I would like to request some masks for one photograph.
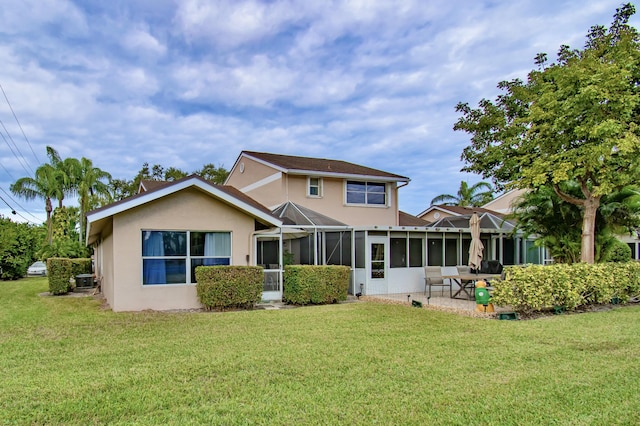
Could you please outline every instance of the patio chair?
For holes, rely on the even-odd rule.
[[[441,276],[459,276],[460,272],[456,266],[446,266],[440,268],[441,272]],[[454,278],[449,278],[442,280],[448,283],[453,289],[454,284],[460,288],[462,285],[462,280]]]
[[[427,299],[430,300],[432,292],[432,287],[440,287],[442,292],[444,288],[449,287],[450,297],[452,296],[452,291],[451,280],[444,280],[442,277],[441,271],[439,267],[431,267],[427,266],[425,269],[425,280],[427,292]]]

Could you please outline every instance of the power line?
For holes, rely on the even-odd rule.
[[[33,148],[24,131],[14,111],[4,90],[1,84],[0,85],[0,90],[1,90],[8,105],[16,121],[23,135],[23,136],[36,160],[36,164],[41,164],[41,162],[33,149]]]
[[[0,165],[5,171],[11,180],[11,181],[15,181],[16,179],[13,178],[13,177],[6,167],[1,163],[0,164]]]
[[[12,214],[19,216],[26,221],[29,222],[33,224],[40,225],[40,223],[35,222],[25,217],[16,211],[2,196],[0,196],[0,200],[1,200],[8,206],[11,211]]]
[[[8,196],[13,202],[16,205],[26,213],[28,214],[37,220],[41,220],[41,219],[31,213],[25,208],[16,201],[4,188],[0,187],[0,190]]]
[[[0,187],[0,190],[6,194],[15,204],[25,212],[31,216],[38,220],[42,220],[31,213],[25,208],[18,203],[4,188]],[[5,171],[9,177],[12,181],[16,181],[15,180],[11,174],[7,169],[1,162],[0,165]],[[13,207],[12,210],[13,212]]]
[[[36,175],[35,174],[32,169],[31,171],[27,170],[27,169],[28,166],[30,170],[30,166],[25,161],[23,164],[24,158],[24,157],[18,148],[18,151],[23,160],[18,156],[7,140],[7,139],[4,134],[5,133],[0,132],[0,134],[11,151],[20,164],[27,173],[27,175],[32,176]],[[13,143],[13,140],[10,135],[3,122],[0,119],[0,123],[4,129],[11,140]],[[26,164],[27,167],[26,168],[25,165]],[[15,146],[15,141],[14,144]],[[17,144],[16,147],[17,149]]]

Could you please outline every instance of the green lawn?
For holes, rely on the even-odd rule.
[[[47,289],[46,279],[34,278],[0,284],[0,424],[421,424],[491,424],[510,425],[533,424],[638,424],[640,401],[640,307],[624,307],[605,312],[555,316],[529,321],[500,321],[464,317],[429,310],[364,302],[273,311],[214,313],[115,313],[101,309],[99,302],[92,299],[38,297]]]

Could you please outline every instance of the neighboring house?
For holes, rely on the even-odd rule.
[[[499,213],[508,214],[512,212],[514,202],[516,202],[519,197],[527,191],[523,189],[514,189],[504,193],[490,202],[482,206],[483,208],[492,210]],[[636,230],[630,234],[618,235],[618,239],[628,244],[631,250],[632,259],[640,260],[640,231]],[[544,263],[551,263],[553,260],[547,257],[544,258]],[[547,255],[546,251],[542,251],[543,255]]]
[[[631,257],[636,260],[640,260],[640,229],[637,229],[631,234],[622,235],[618,237],[623,242],[627,243],[631,250]]]
[[[418,214],[417,217],[430,223],[437,221],[446,217],[457,216],[464,216],[472,214],[474,211],[480,214],[485,212],[497,214],[497,212],[483,207],[469,207],[445,205],[431,205],[425,210]]]
[[[493,208],[505,213],[510,213],[512,210],[512,203],[517,200],[517,198],[525,192],[525,190],[519,189],[509,191],[482,207],[489,208]],[[634,232],[616,236],[618,239],[626,243],[631,248],[631,258],[635,260],[640,260],[640,228],[635,230]],[[547,258],[546,262],[550,262],[551,260]]]
[[[525,238],[521,233],[517,231],[515,222],[506,218],[501,214],[484,209],[472,209],[477,212],[480,219],[481,240],[484,248],[483,257],[487,260],[497,260],[504,265],[512,265],[532,263],[540,264],[545,262],[545,250],[534,245],[534,238]],[[469,222],[472,213],[462,214],[456,213],[442,218],[428,225],[428,245],[427,249],[429,265],[441,265],[451,266],[468,264],[471,239],[469,228]]]
[[[547,262],[545,249],[534,246],[534,238],[525,238],[519,233],[514,233],[515,222],[504,217],[511,212],[511,204],[522,194],[523,190],[512,190],[505,193],[481,207],[471,207],[444,205],[432,205],[416,216],[429,222],[428,258],[426,262],[430,265],[444,264],[448,266],[468,264],[468,252],[471,239],[468,229],[469,218],[474,211],[480,216],[481,224],[481,237],[483,242],[485,259],[497,260],[506,265],[533,263],[539,264]]]
[[[407,177],[342,161],[243,151],[235,163],[224,185],[215,185],[197,176],[191,176],[172,182],[142,181],[137,195],[87,213],[87,243],[95,248],[95,271],[107,301],[114,311],[153,309],[158,310],[200,308],[195,283],[195,268],[200,265],[261,265],[264,269],[263,300],[282,299],[284,266],[288,263],[318,265],[345,265],[352,268],[349,293],[377,294],[422,292],[425,288],[425,266],[465,265],[464,249],[469,233],[467,212],[446,207],[447,215],[458,222],[439,227],[399,210],[399,188],[410,183]],[[485,212],[494,229],[480,229],[487,242],[486,259],[510,260],[504,249],[509,243],[502,225],[496,224],[500,216]]]
[[[505,192],[491,201],[482,206],[484,208],[498,213],[507,214],[511,213],[513,209],[513,205],[516,200],[527,191],[524,189],[513,189]]]

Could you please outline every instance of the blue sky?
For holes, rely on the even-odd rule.
[[[411,183],[400,190],[400,208],[413,215],[423,211],[433,197],[445,193],[455,194],[462,180],[475,184],[481,177],[461,173],[460,153],[469,142],[469,135],[451,130],[459,116],[454,109],[459,100],[475,106],[481,98],[495,98],[499,80],[525,78],[537,53],[546,51],[552,60],[561,44],[582,48],[588,28],[596,24],[609,25],[619,1],[602,0],[448,1],[297,1],[113,0],[109,1],[5,0],[0,7],[0,83],[9,101],[0,92],[0,195],[26,219],[45,218],[43,201],[28,202],[9,193],[9,185],[46,161],[45,147],[50,144],[64,157],[86,157],[115,178],[132,179],[144,162],[193,171],[210,162],[230,169],[241,150],[341,159],[410,177]],[[22,221],[0,201],[0,214]]]

